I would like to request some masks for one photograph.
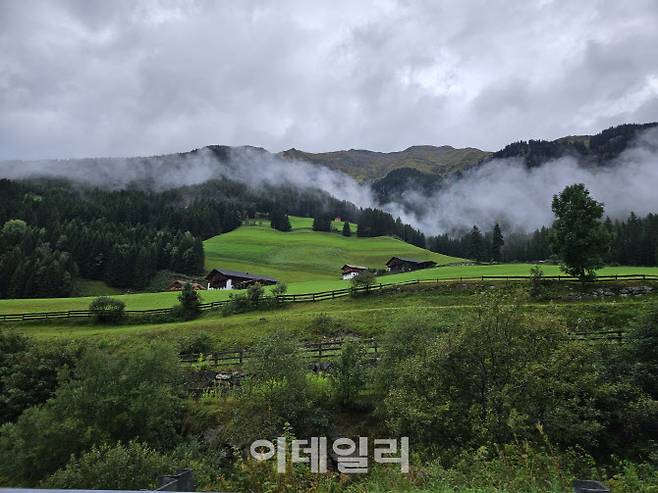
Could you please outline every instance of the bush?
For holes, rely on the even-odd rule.
[[[16,422],[0,427],[0,476],[4,475],[15,483],[33,484],[65,465],[72,454],[79,454],[102,442],[127,442],[134,439],[158,448],[167,448],[175,444],[184,402],[181,370],[176,352],[169,346],[159,343],[137,346],[112,354],[95,349],[88,349],[81,357],[74,371],[69,372],[68,378],[44,405],[32,407],[23,412]]]
[[[23,411],[32,406],[44,403],[55,393],[59,383],[58,375],[63,369],[74,367],[78,356],[76,348],[69,344],[58,343],[45,345],[41,344],[29,344],[20,351],[6,352],[2,350],[2,337],[0,334],[0,424],[9,421],[15,421]]]
[[[93,315],[96,323],[118,323],[125,317],[125,302],[110,297],[102,296],[94,299],[89,306],[89,310]]]
[[[200,331],[202,332],[195,332],[182,339],[179,344],[179,352],[183,354],[211,353],[215,348],[215,343],[211,336],[206,332]]]
[[[543,282],[544,272],[540,266],[535,265],[530,269],[531,277],[531,296],[535,298],[541,296],[543,289]]]
[[[475,314],[459,329],[441,335],[423,349],[400,364],[384,400],[386,415],[392,430],[427,445],[448,444],[459,447],[477,447],[488,444],[509,442],[512,438],[533,436],[536,423],[541,423],[552,438],[561,444],[591,446],[599,439],[606,423],[597,404],[607,399],[610,386],[606,385],[592,348],[585,343],[569,340],[566,326],[550,315],[525,315],[512,299],[496,293],[485,296]]]
[[[154,490],[157,485],[157,479],[159,475],[173,472],[167,458],[149,447],[138,442],[132,441],[125,445],[119,443],[112,445],[105,444],[93,447],[90,451],[83,453],[79,459],[73,457],[64,468],[60,469],[41,483],[40,487],[58,489],[75,489]]]
[[[224,315],[237,314],[259,309],[269,309],[278,305],[275,297],[264,297],[265,290],[260,283],[254,283],[248,287],[244,293],[240,293],[230,294],[228,303],[224,305],[222,311]],[[283,287],[278,288],[283,290]]]
[[[332,392],[334,398],[338,404],[346,408],[350,408],[357,407],[357,402],[360,391],[365,389],[367,369],[367,353],[365,348],[360,344],[352,340],[348,340],[344,342],[341,353],[331,369],[329,376],[332,386]]]
[[[193,288],[192,284],[188,282],[184,286],[178,297],[178,300],[180,304],[178,310],[183,319],[187,320],[191,320],[198,317],[201,313],[201,305],[202,301],[198,292]]]
[[[356,289],[361,288],[365,288],[366,293],[371,286],[375,284],[376,278],[374,273],[368,270],[361,272],[351,279],[351,283],[352,287]]]
[[[298,350],[298,341],[286,333],[276,332],[261,339],[252,349],[252,355],[247,361],[245,371],[248,376],[237,392],[222,426],[223,441],[239,447],[247,446],[256,439],[271,439],[279,435],[289,428],[294,430],[296,436],[312,435],[321,431],[318,425],[323,419],[319,406],[315,406],[309,382],[306,377],[306,365]]]
[[[287,292],[288,288],[286,284],[281,282],[278,282],[271,290],[272,295],[276,297],[285,295]]]

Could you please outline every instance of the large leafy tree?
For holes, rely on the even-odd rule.
[[[553,225],[553,234],[551,241],[553,250],[561,260],[561,269],[568,274],[577,277],[583,281],[594,278],[596,269],[602,267],[604,258],[609,247],[610,237],[602,222],[602,218],[604,210],[603,204],[590,197],[589,192],[583,184],[575,184],[566,187],[562,192],[553,197],[552,208],[556,218]]]

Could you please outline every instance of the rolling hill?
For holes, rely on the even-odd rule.
[[[447,145],[438,147],[430,145],[411,146],[403,151],[385,153],[367,150],[355,149],[318,153],[305,152],[293,148],[278,154],[281,158],[302,160],[336,170],[341,171],[359,180],[373,180],[384,177],[391,171],[402,168],[408,168],[432,175],[445,176],[477,163],[492,153],[474,148],[468,148],[458,149]]]
[[[253,225],[243,226],[232,232],[216,236],[205,241],[206,265],[207,270],[219,267],[270,276],[288,283],[307,281],[332,281],[340,278],[340,268],[344,263],[349,263],[382,269],[389,258],[393,256],[401,256],[434,261],[441,265],[460,261],[460,259],[439,254],[420,248],[391,237],[359,238],[355,236],[345,237],[337,233],[317,232],[311,231],[312,219],[292,217],[291,222],[294,230],[286,233],[271,229],[268,222],[257,223]]]

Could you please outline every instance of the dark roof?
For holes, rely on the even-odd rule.
[[[425,264],[427,263],[436,264],[436,262],[429,260],[421,260],[402,257],[395,256],[388,260],[387,265],[392,261],[395,259],[405,262],[409,263],[420,264]]]
[[[367,270],[368,268],[369,267],[355,265],[351,264],[346,264],[341,267],[342,271],[343,270],[346,268],[349,268],[361,270]]]
[[[270,277],[259,275],[252,274],[245,272],[236,271],[225,269],[219,269],[215,268],[210,271],[206,277],[207,278],[211,276],[215,271],[228,277],[237,277],[257,281],[263,281],[277,283],[278,280]]]

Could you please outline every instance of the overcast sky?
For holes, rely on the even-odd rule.
[[[398,1],[310,0],[170,1],[94,0],[60,1],[0,0],[0,159],[148,155],[188,150],[210,144],[255,145],[278,151],[293,147],[313,151],[358,148],[391,151],[417,144],[471,146],[493,151],[514,140],[594,132],[623,122],[658,121],[658,0],[572,1]]]

